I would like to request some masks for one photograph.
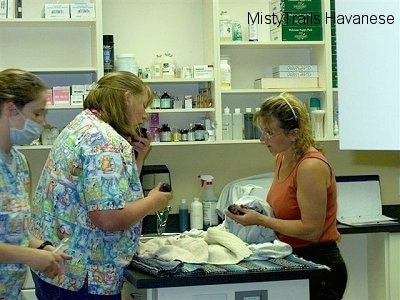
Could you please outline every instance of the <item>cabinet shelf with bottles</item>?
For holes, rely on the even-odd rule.
[[[269,35],[271,26],[262,22],[258,24],[259,41],[248,41],[247,25],[249,12],[258,12],[262,15],[269,14],[269,1],[254,0],[244,3],[238,0],[219,0],[214,13],[216,26],[215,30],[219,32],[219,20],[221,11],[227,11],[233,21],[237,21],[241,24],[243,36],[242,41],[220,41],[218,33],[215,42],[217,46],[215,61],[218,70],[222,59],[228,59],[231,69],[231,89],[220,89],[220,80],[216,80],[216,96],[220,104],[221,110],[225,107],[229,107],[232,112],[236,108],[240,108],[242,114],[246,108],[251,108],[253,113],[267,97],[284,92],[292,92],[307,105],[310,97],[318,97],[321,102],[321,109],[326,111],[324,122],[324,137],[320,140],[328,140],[337,139],[333,133],[335,108],[331,80],[331,51],[330,26],[326,24],[322,25],[323,38],[319,41],[272,41]],[[318,85],[314,87],[266,88],[255,88],[254,82],[258,78],[273,78],[272,68],[279,65],[317,65],[318,71]],[[321,14],[330,9],[329,0],[321,0]],[[221,124],[221,118],[216,122]],[[250,140],[243,140],[244,144]],[[217,136],[222,133],[218,132]]]

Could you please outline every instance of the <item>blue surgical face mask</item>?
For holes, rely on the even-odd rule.
[[[24,127],[23,129],[19,129],[11,127],[10,132],[11,143],[15,145],[25,145],[29,144],[36,139],[39,138],[43,130],[43,126],[40,124],[28,118],[27,118],[21,113],[25,120]]]

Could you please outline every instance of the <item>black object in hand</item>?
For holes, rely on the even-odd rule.
[[[233,214],[240,215],[244,215],[244,213],[243,212],[238,210],[238,206],[237,206],[234,204],[228,206],[228,211],[229,211]]]
[[[163,183],[160,188],[159,190],[163,192],[171,192],[171,188],[170,184],[166,183]]]

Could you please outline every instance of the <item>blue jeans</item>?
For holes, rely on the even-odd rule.
[[[31,272],[35,286],[35,291],[36,297],[40,300],[69,300],[73,299],[86,300],[121,300],[121,293],[113,295],[97,295],[88,293],[88,287],[86,282],[81,289],[77,291],[72,291],[65,289],[59,287],[46,282],[42,280],[33,272]]]

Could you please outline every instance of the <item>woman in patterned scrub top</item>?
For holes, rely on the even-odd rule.
[[[30,210],[30,174],[25,156],[13,146],[16,145],[27,145],[40,136],[45,120],[44,116],[47,98],[46,87],[40,79],[31,73],[17,69],[7,69],[0,72],[0,217],[0,299],[22,299],[21,291],[27,271],[26,264],[31,268],[40,272],[45,276],[54,277],[61,274],[63,259],[69,257],[64,254],[56,254],[51,252],[54,247],[30,235],[28,226],[31,217]]]
[[[72,260],[65,263],[64,274],[60,279],[52,280],[43,276],[39,273],[33,274],[38,299],[120,299],[123,282],[123,270],[129,263],[137,248],[141,231],[141,222],[144,217],[166,206],[172,194],[159,191],[160,183],[144,197],[139,176],[145,157],[150,148],[150,139],[137,136],[138,128],[148,117],[145,109],[151,105],[152,95],[150,88],[131,72],[111,72],[101,78],[90,92],[84,102],[84,110],[75,117],[62,131],[53,145],[39,180],[32,204],[32,216],[31,231],[35,236],[58,243],[64,238],[69,238],[70,246],[65,252],[73,256]]]
[[[291,245],[293,249],[293,253],[308,260],[328,266],[331,269],[322,276],[310,279],[310,299],[327,300],[333,299],[337,300],[342,299],[347,283],[347,269],[336,243],[340,237],[336,224],[337,204],[337,193],[335,176],[331,166],[323,154],[321,148],[311,135],[311,126],[305,105],[293,95],[285,93],[266,99],[254,117],[254,122],[262,132],[260,140],[275,157],[274,181],[267,195],[267,201],[273,209],[275,218],[268,217],[248,209],[240,209],[245,215],[239,216],[226,212],[227,216],[244,225],[258,225],[267,227],[275,231],[279,239]]]

